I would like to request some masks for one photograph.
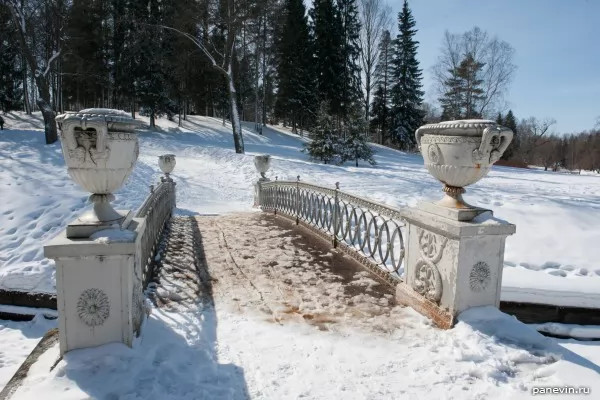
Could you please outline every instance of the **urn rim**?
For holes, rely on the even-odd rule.
[[[432,134],[438,135],[459,136],[481,136],[486,128],[498,128],[502,130],[510,130],[500,125],[495,121],[483,119],[462,119],[464,120],[445,121],[437,123],[424,125],[417,129],[416,133],[418,136]]]

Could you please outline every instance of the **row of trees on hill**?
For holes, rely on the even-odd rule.
[[[517,161],[526,165],[537,165],[542,166],[547,170],[556,171],[560,169],[567,169],[573,171],[589,170],[600,173],[600,129],[595,129],[578,133],[565,135],[559,135],[552,131],[552,127],[557,121],[551,118],[540,119],[533,117],[523,118],[518,123],[510,110],[506,115],[499,114],[497,120],[501,124],[510,128],[515,132],[515,138],[503,156],[504,160]]]
[[[405,1],[397,23],[400,32],[394,37],[390,8],[381,0],[314,0],[308,11],[303,0],[5,0],[0,5],[0,44],[3,56],[0,65],[2,84],[0,104],[4,111],[22,109],[27,112],[41,109],[46,125],[46,141],[56,141],[55,112],[93,107],[109,107],[141,112],[149,116],[151,126],[158,117],[179,115],[180,122],[192,113],[228,118],[232,123],[236,151],[244,152],[239,119],[254,120],[258,125],[278,119],[299,132],[315,130],[320,120],[321,104],[327,104],[326,113],[334,123],[332,133],[346,140],[350,123],[360,116],[366,141],[370,130],[380,142],[408,149],[414,147],[413,132],[423,120],[421,74],[416,55],[415,22]]]
[[[267,122],[282,122],[298,133],[311,132],[316,143],[307,150],[315,159],[327,162],[373,160],[367,140],[406,150],[415,150],[414,132],[422,123],[465,118],[496,118],[498,111],[507,109],[504,99],[515,72],[514,49],[507,43],[476,27],[465,33],[445,33],[438,61],[431,69],[439,108],[423,101],[422,69],[418,61],[417,22],[405,0],[398,15],[393,15],[385,0],[312,0],[308,10],[303,0],[3,0],[0,5],[0,109],[4,110],[42,111],[48,144],[56,140],[55,112],[93,107],[109,107],[147,114],[152,126],[158,117],[178,118],[180,124],[191,113],[230,119],[236,152],[244,152],[240,120],[255,121],[257,130]],[[504,158],[530,163],[547,163],[550,144],[552,120],[516,119],[511,111],[498,117],[515,131],[516,137]],[[560,165],[572,165],[563,156]],[[584,149],[565,153],[580,154]]]

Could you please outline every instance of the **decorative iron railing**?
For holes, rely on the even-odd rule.
[[[321,236],[331,241],[334,247],[338,247],[346,253],[391,283],[398,283],[403,272],[403,262],[405,250],[402,230],[405,226],[399,210],[340,190],[338,183],[334,189],[327,187],[301,182],[299,176],[297,181],[271,181],[258,183],[258,202],[262,210],[285,215],[306,226]]]
[[[146,227],[141,242],[142,280],[143,289],[145,289],[152,278],[153,272],[151,270],[153,263],[153,258],[156,253],[161,234],[167,222],[171,216],[176,204],[175,182],[163,179],[156,187],[150,185],[150,193],[144,202],[137,211],[135,218],[146,218]]]

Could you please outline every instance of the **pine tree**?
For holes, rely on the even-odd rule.
[[[424,93],[421,89],[422,74],[417,57],[418,42],[414,38],[417,31],[415,27],[416,23],[406,0],[398,16],[398,22],[399,32],[395,41],[393,64],[392,88],[391,92],[392,100],[392,132],[394,141],[403,149],[412,150],[416,145],[414,133],[418,127],[422,125],[424,114],[420,107],[422,103]]]
[[[506,150],[502,156],[502,159],[507,160],[511,159],[514,155],[518,146],[519,140],[516,119],[512,111],[513,110],[509,110],[503,120],[503,126],[504,126],[512,130],[514,134],[513,139]]]
[[[340,144],[339,135],[335,132],[334,121],[329,112],[330,107],[325,100],[320,105],[315,126],[313,129],[311,142],[307,143],[302,151],[308,153],[312,159],[319,160],[327,164],[335,160],[339,154],[340,148]]]
[[[359,167],[359,160],[364,160],[374,166],[376,163],[373,157],[374,151],[368,143],[368,139],[367,132],[368,126],[360,109],[355,108],[351,113],[345,125],[347,130],[343,144],[343,148],[341,156],[341,161],[343,162],[351,160],[355,160],[355,166]]]
[[[103,13],[103,1],[93,1],[75,0],[70,11],[67,27],[66,51],[63,62],[63,71],[69,77],[64,86],[64,93],[66,105],[72,109],[79,109],[99,106],[99,101],[102,97],[103,92],[108,85],[108,69],[106,63],[105,40],[102,28],[106,17]]]
[[[371,108],[371,118],[370,122],[371,130],[377,132],[380,144],[385,144],[389,137],[390,93],[390,79],[392,75],[391,67],[392,67],[393,44],[389,31],[384,31],[381,41],[379,45],[380,51],[375,72],[375,81],[376,87],[373,96],[373,100]]]
[[[447,120],[465,119],[482,118],[478,112],[480,103],[483,99],[483,90],[481,86],[483,82],[479,77],[484,64],[476,61],[471,54],[468,54],[455,69],[451,73],[451,77],[446,81],[446,85],[447,90],[440,100],[443,110],[442,119]]]
[[[313,61],[312,54],[312,48],[307,16],[303,0],[286,0],[285,5],[285,19],[277,46],[277,56],[278,92],[276,106],[277,115],[291,120],[292,128],[295,133],[299,121],[304,121],[307,114],[311,112],[314,101],[314,89],[315,83],[312,68]]]
[[[155,127],[155,119],[165,114],[171,117],[175,111],[176,107],[170,96],[173,90],[167,71],[167,65],[164,59],[173,51],[165,31],[155,29],[153,25],[169,25],[169,14],[172,4],[168,1],[150,0],[147,4],[143,3],[138,10],[142,19],[147,25],[142,25],[137,44],[138,50],[136,62],[137,78],[135,84],[135,91],[140,107],[141,113],[150,117],[150,127]]]
[[[22,86],[23,78],[23,72],[21,66],[21,60],[19,56],[19,50],[14,32],[14,27],[10,20],[10,16],[7,9],[3,6],[0,6],[0,21],[7,21],[7,23],[0,23],[0,111],[6,112],[22,108],[23,94]]]
[[[359,63],[360,51],[359,38],[361,25],[360,25],[358,9],[356,4],[356,0],[337,0],[337,17],[339,21],[337,25],[341,32],[342,53],[341,58],[342,69],[341,74],[341,94],[340,115],[343,120],[361,99],[361,69]]]
[[[343,106],[342,91],[343,86],[344,54],[344,44],[342,40],[342,34],[343,28],[337,9],[334,4],[333,0],[314,0],[313,7],[310,12],[314,42],[315,70],[319,99],[328,103],[332,114],[338,116],[341,114]]]
[[[496,119],[496,123],[499,125],[503,125],[503,117],[501,112],[499,112],[497,117]]]

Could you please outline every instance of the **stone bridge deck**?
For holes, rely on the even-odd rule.
[[[388,333],[401,325],[401,308],[394,305],[394,290],[351,259],[333,250],[328,243],[285,219],[268,214],[255,212],[214,216],[174,217],[164,231],[155,265],[155,279],[150,285],[152,300],[160,307],[174,310],[213,304],[217,310],[226,310],[230,312],[251,313],[274,323],[283,324],[292,320],[313,325],[322,330],[341,330],[349,326]]]

